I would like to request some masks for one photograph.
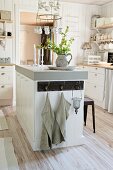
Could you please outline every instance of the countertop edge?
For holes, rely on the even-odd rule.
[[[68,81],[73,80],[71,81],[76,80],[78,81],[83,80],[87,80],[88,78],[88,71],[83,70],[75,71],[58,71],[60,72],[56,71],[57,72],[53,71],[55,72],[51,71],[49,72],[48,70],[46,73],[46,69],[44,72],[36,72],[32,70],[26,68],[18,65],[15,66],[16,71],[20,73],[34,81],[48,81],[46,80],[53,81],[57,80],[61,81],[63,80]]]

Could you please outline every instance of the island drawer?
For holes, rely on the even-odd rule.
[[[49,81],[45,82],[37,82],[37,90],[38,92],[47,91],[59,91],[74,90],[83,90],[84,88],[84,81]]]

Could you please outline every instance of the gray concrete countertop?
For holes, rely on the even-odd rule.
[[[16,65],[15,67],[16,71],[31,79],[35,81],[45,81],[49,80],[51,81],[58,80],[56,81],[60,80],[58,81],[66,80],[71,81],[75,80],[79,81],[80,80],[84,80],[88,79],[88,71],[83,70],[82,68],[76,67],[75,68],[73,71],[61,70],[49,70],[47,66],[43,67],[43,69],[39,68],[36,66],[20,65]]]

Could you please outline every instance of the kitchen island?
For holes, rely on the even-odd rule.
[[[62,92],[67,102],[70,103],[69,116],[67,120],[66,121],[66,128],[65,126],[66,136],[65,141],[58,144],[57,145],[53,144],[51,148],[56,148],[72,146],[80,145],[84,143],[83,130],[83,113],[84,91],[84,81],[89,78],[88,77],[88,72],[82,69],[76,68],[72,71],[56,70],[48,70],[47,68],[41,69],[37,67],[31,66],[26,66],[16,65],[16,107],[17,117],[24,131],[31,146],[34,151],[41,150],[40,145],[41,141],[42,129],[42,114],[46,99],[47,94],[48,94],[51,105],[53,112],[57,110],[59,102],[61,98],[61,96]],[[72,98],[75,98],[76,96],[79,100],[81,98],[80,104],[80,108],[78,110],[77,115],[73,106],[73,102]]]

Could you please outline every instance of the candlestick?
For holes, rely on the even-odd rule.
[[[38,67],[40,64],[40,49],[38,49]]]
[[[34,43],[34,65],[36,65],[36,45]]]
[[[41,64],[43,67],[43,60],[44,50],[43,52],[44,49],[42,47],[42,57]]]

